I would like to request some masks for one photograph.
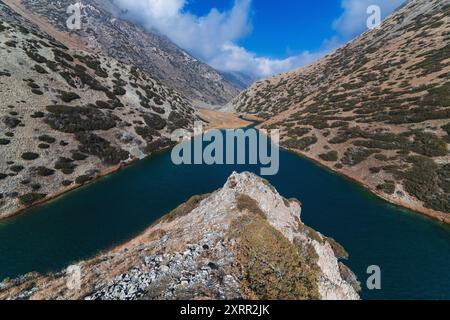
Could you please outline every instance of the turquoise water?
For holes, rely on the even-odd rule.
[[[0,223],[0,278],[13,277],[32,271],[44,272],[57,271],[78,260],[87,258],[133,237],[157,219],[195,194],[208,193],[221,187],[233,171],[251,171],[259,174],[258,166],[176,166],[172,164],[169,153],[164,153],[148,159],[88,186],[66,195],[44,206],[38,207],[23,215]],[[363,290],[362,294],[364,299],[450,299],[450,228],[424,217],[388,204],[365,191],[360,187],[346,179],[289,152],[281,151],[279,175],[267,178],[286,198],[299,198],[303,204],[302,221],[328,236],[333,237],[343,244],[350,253],[350,259],[347,263],[358,276],[364,285],[367,278],[366,270],[369,265],[379,265],[382,271],[382,290],[376,291]]]

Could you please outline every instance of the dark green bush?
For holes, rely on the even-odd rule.
[[[37,64],[34,67],[34,68],[38,73],[43,74],[48,74],[48,72],[41,66]]]
[[[45,142],[49,144],[52,144],[56,142],[56,139],[48,135],[42,135],[38,137],[39,141]]]
[[[89,132],[81,132],[76,134],[76,139],[82,144],[79,148],[80,152],[91,155],[96,156],[101,159],[105,163],[111,165],[116,165],[125,160],[129,159],[129,153],[119,148],[112,146],[110,142],[100,137],[93,133]]]
[[[91,177],[87,175],[84,175],[77,177],[75,181],[76,183],[77,184],[82,185],[92,180],[92,177]]]
[[[108,130],[115,127],[118,119],[116,116],[103,113],[102,111],[92,107],[73,107],[61,105],[53,105],[51,106],[47,106],[47,110],[51,113],[47,115],[45,122],[56,130],[68,133],[75,133],[84,131],[103,130]]]
[[[390,195],[394,194],[396,188],[395,183],[394,181],[386,180],[385,183],[377,186],[377,189],[384,192],[385,193]]]
[[[60,97],[63,102],[69,103],[75,100],[80,99],[80,96],[77,94],[73,92],[68,92],[62,91]]]
[[[330,151],[330,152],[323,154],[319,155],[319,156],[322,160],[330,162],[334,162],[338,160],[338,152],[336,151]]]
[[[56,171],[42,166],[37,168],[36,169],[36,173],[38,176],[45,177],[52,176],[55,172]]]
[[[26,152],[24,153],[23,153],[21,157],[22,157],[22,159],[29,161],[35,160],[39,158],[39,155],[35,153],[31,152]]]
[[[150,113],[151,114],[145,114],[143,118],[146,124],[151,128],[155,130],[161,130],[165,128],[167,124],[165,120],[158,115]]]
[[[38,145],[38,148],[45,150],[50,148],[50,145],[45,143],[42,143]]]
[[[73,160],[68,158],[62,157],[61,157],[56,161],[55,165],[55,169],[59,170],[65,174],[72,174],[74,171],[76,167],[76,165]]]
[[[73,152],[72,155],[72,159],[76,161],[82,161],[88,158],[88,156],[87,155],[80,152]]]
[[[69,180],[64,180],[62,183],[63,186],[67,187],[73,184],[73,181]]]
[[[34,118],[42,118],[46,115],[42,112],[38,111],[36,112],[35,112],[29,117]]]
[[[46,196],[45,194],[35,193],[29,193],[19,197],[19,200],[21,204],[25,206],[29,206],[45,198]]]
[[[13,165],[15,166],[11,166],[10,169],[12,171],[16,173],[18,173],[24,170],[24,167],[20,165]]]
[[[0,145],[6,145],[10,144],[11,141],[9,139],[5,139],[1,138],[0,141]]]

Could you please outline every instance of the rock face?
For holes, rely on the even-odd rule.
[[[114,1],[94,0],[84,0],[82,8],[83,21],[81,30],[70,31],[71,38],[87,42],[87,49],[100,53],[141,69],[167,86],[178,91],[195,102],[203,106],[210,105],[222,105],[228,102],[239,93],[240,88],[228,81],[217,71],[194,58],[174,44],[167,38],[155,32],[146,31],[137,25],[122,18],[123,12],[115,6]],[[40,0],[8,0],[7,2],[19,2],[30,13],[45,20],[62,32],[69,33],[66,24],[68,18],[67,7],[75,2],[71,0],[50,1]]]
[[[198,116],[190,101],[173,90],[166,87],[139,69],[103,55],[68,49],[65,45],[42,31],[28,20],[17,14],[0,0],[0,94],[2,105],[0,109],[0,218],[6,217],[20,209],[85,183],[122,165],[144,157],[171,145],[170,133],[177,128],[191,129]]]
[[[310,66],[258,82],[237,97],[229,107],[243,113],[258,115],[267,120],[261,127],[281,129],[282,145],[312,158],[333,169],[361,182],[380,196],[398,204],[417,210],[450,223],[450,158],[449,154],[450,130],[450,5],[448,1],[438,0],[410,0],[384,21],[380,28],[369,31]]]
[[[233,173],[223,188],[211,194],[194,197],[158,221],[138,237],[106,254],[78,264],[81,269],[81,285],[79,290],[69,290],[65,273],[48,276],[27,275],[21,279],[0,283],[0,299],[238,299],[360,299],[355,289],[358,285],[352,272],[339,261],[337,256],[346,257],[346,252],[337,243],[304,225],[300,219],[301,204],[296,200],[286,200],[266,181],[250,173]]]

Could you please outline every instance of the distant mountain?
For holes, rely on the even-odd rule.
[[[80,39],[86,43],[86,50],[93,51],[111,57],[128,64],[138,67],[167,86],[178,91],[195,102],[199,102],[203,105],[222,105],[228,102],[238,94],[240,88],[226,79],[217,71],[194,58],[177,46],[166,37],[154,32],[150,32],[127,20],[120,18],[121,11],[115,6],[111,0],[84,0],[82,8],[83,20],[81,31],[71,31],[70,36],[74,39]],[[42,0],[7,0],[6,3],[12,3],[27,10],[29,15],[42,18],[60,31],[69,32],[65,22],[69,16],[66,12],[68,6],[75,2],[71,0],[48,1]]]
[[[171,146],[170,134],[177,128],[192,129],[194,121],[200,120],[190,101],[172,89],[166,87],[136,67],[125,64],[107,56],[67,48],[64,44],[43,32],[28,20],[16,13],[0,0],[0,95],[2,104],[0,110],[0,219],[88,182],[100,176],[118,169],[122,166]]]
[[[258,78],[239,72],[221,72],[221,73],[226,80],[232,83],[236,86],[241,89],[246,89],[256,81],[258,80]]]
[[[333,169],[361,182],[380,196],[394,202],[450,222],[450,159],[449,155],[450,125],[450,7],[449,1],[437,0],[411,0],[401,7],[383,23],[381,27],[367,32],[312,65],[265,80],[256,83],[233,100],[230,106],[239,112],[253,114],[266,119],[262,127],[282,129],[282,145],[312,158]]]

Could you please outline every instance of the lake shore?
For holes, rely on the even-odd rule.
[[[287,148],[282,148],[288,151],[312,161],[316,164],[326,169],[343,176],[349,179],[353,182],[361,186],[366,190],[385,201],[391,204],[416,212],[443,223],[450,225],[450,216],[444,213],[429,209],[417,204],[411,204],[389,195],[382,193],[373,186],[364,181],[357,176],[343,170],[339,170],[328,165],[328,163],[317,157],[313,157],[301,151]],[[261,119],[254,117],[240,116],[236,114],[204,109],[198,109],[203,120],[208,123],[206,130],[219,129],[235,129],[244,128],[252,125],[257,125],[261,124]],[[127,163],[104,169],[94,178],[86,184],[69,187],[54,193],[28,207],[23,207],[9,214],[0,217],[0,222],[24,213],[31,209],[45,204],[59,198],[65,194],[91,184],[102,178],[110,175],[136,163],[140,159],[134,159]],[[157,152],[159,153],[167,150],[167,148]]]
[[[324,168],[334,173],[341,175],[355,183],[361,186],[366,190],[385,201],[389,203],[412,211],[421,214],[445,224],[450,225],[450,215],[427,208],[424,207],[418,204],[411,204],[400,200],[394,197],[381,192],[375,187],[367,183],[361,179],[357,176],[343,170],[339,170],[330,166],[329,166],[327,162],[317,157],[312,157],[312,156],[301,151],[287,148],[282,148],[297,155],[307,159]]]
[[[39,206],[41,206],[59,198],[68,193],[83,187],[88,186],[103,178],[115,173],[136,163],[143,159],[132,158],[129,162],[101,169],[99,173],[89,181],[80,185],[75,185],[60,189],[57,191],[48,195],[43,199],[36,202],[29,206],[23,206],[18,208],[18,209],[6,214],[0,214],[0,222],[4,221],[25,213],[30,210]],[[226,113],[214,110],[198,109],[203,120],[208,123],[208,125],[205,130],[220,129],[237,129],[247,127],[253,123],[242,119],[237,115],[233,113]],[[146,159],[160,153],[168,150],[168,148],[164,148],[145,158]]]

